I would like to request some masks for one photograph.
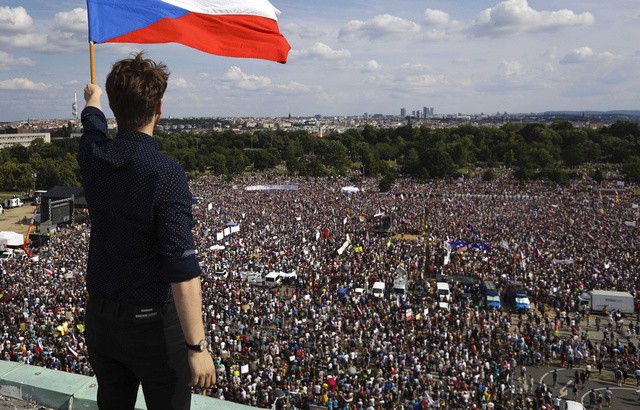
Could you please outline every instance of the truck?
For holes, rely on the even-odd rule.
[[[523,283],[518,281],[513,281],[508,283],[506,295],[507,300],[511,303],[518,312],[528,311],[531,306],[527,290]]]
[[[20,207],[24,205],[24,204],[21,199],[17,198],[8,198],[4,200],[2,204],[3,204],[4,208],[8,209]]]
[[[399,281],[399,279],[394,280],[393,289],[397,296],[398,295],[404,295],[406,292],[407,286],[407,282],[402,277]]]
[[[528,293],[526,289],[515,289],[514,301],[515,307],[517,311],[528,311],[530,308],[530,301],[528,297]]]
[[[578,310],[582,312],[588,311],[599,312],[609,312],[613,310],[617,310],[621,312],[630,314],[635,312],[635,299],[633,295],[628,292],[621,291],[599,290],[592,290],[582,293],[578,298]]]
[[[28,259],[28,255],[23,251],[19,249],[15,250],[11,248],[7,248],[7,249],[1,252],[0,255],[0,261],[8,261],[6,260],[13,259],[24,260]]]
[[[374,283],[373,287],[371,292],[374,297],[384,297],[385,289],[385,282],[384,282],[379,281]]]
[[[482,288],[484,292],[486,299],[486,304],[487,308],[492,309],[498,309],[502,308],[500,293],[494,282],[490,281],[486,281],[482,283]]]

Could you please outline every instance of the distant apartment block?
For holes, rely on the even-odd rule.
[[[45,143],[51,143],[51,133],[27,133],[5,134],[0,134],[0,149],[1,149],[15,145],[21,145],[26,147],[30,146],[31,142],[37,139],[43,139]]]
[[[432,107],[423,106],[422,109],[414,110],[411,111],[410,116],[417,119],[423,118],[423,119],[434,115],[434,108]],[[405,108],[401,108],[400,111],[400,116],[404,118],[408,115],[407,111]]]

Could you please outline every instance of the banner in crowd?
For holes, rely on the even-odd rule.
[[[350,240],[349,236],[347,233],[345,242],[343,244],[337,251],[339,255],[342,255],[347,248],[350,244],[351,243]]]
[[[555,259],[555,257],[552,261],[553,264],[573,264],[574,262],[574,260],[572,259]]]
[[[354,193],[359,192],[360,189],[358,187],[350,186],[346,186],[341,188],[341,193],[347,195],[353,194]]]
[[[298,186],[296,185],[252,185],[254,186],[249,186],[245,187],[246,192],[247,191],[259,191],[280,190],[298,190]]]

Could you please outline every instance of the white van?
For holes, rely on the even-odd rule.
[[[565,403],[564,409],[567,410],[585,410],[585,406],[581,403],[575,401],[567,400]]]
[[[269,272],[265,277],[265,282],[267,286],[278,286],[281,284],[282,280],[280,272]]]
[[[394,292],[398,295],[404,295],[406,292],[406,281],[403,279],[399,280],[395,280],[393,287]]]
[[[448,283],[444,282],[437,282],[436,285],[436,293],[438,297],[438,301],[449,302],[450,302],[451,296],[450,287]]]
[[[372,293],[374,297],[382,297],[384,296],[385,288],[385,283],[383,282],[375,282],[372,288]]]

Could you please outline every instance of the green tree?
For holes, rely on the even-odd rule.
[[[248,155],[253,163],[255,169],[261,171],[275,168],[281,161],[280,156],[278,151],[270,148],[271,149],[263,149],[252,151]]]
[[[249,159],[242,150],[238,149],[229,149],[225,151],[225,161],[228,172],[233,175],[237,175],[243,173],[247,167],[250,163]]]
[[[345,173],[348,167],[349,161],[346,148],[342,144],[340,141],[320,140],[318,144],[319,154],[325,166],[329,168],[333,168],[336,172],[341,174]]]
[[[482,177],[483,181],[489,182],[495,180],[497,176],[496,172],[493,169],[489,168],[484,171]]]
[[[625,178],[631,181],[640,183],[640,156],[632,156],[625,160],[623,164],[622,171]]]
[[[26,163],[19,163],[14,160],[12,160],[0,165],[0,187],[5,190],[29,190],[33,188],[34,179],[33,178],[34,170],[30,164]]]
[[[382,192],[389,192],[391,189],[396,179],[396,175],[391,172],[389,172],[380,180],[379,185],[379,191]]]
[[[430,177],[433,178],[450,178],[455,174],[456,170],[455,165],[448,152],[445,144],[443,141],[439,141],[434,147],[429,148],[425,151],[425,155],[421,159],[421,165],[427,170]]]
[[[413,147],[408,150],[403,159],[402,164],[402,173],[408,175],[417,175],[419,169],[422,168],[420,159],[418,151]]]
[[[601,169],[599,168],[598,168],[593,172],[592,179],[599,184],[600,183],[604,180],[604,175]]]

